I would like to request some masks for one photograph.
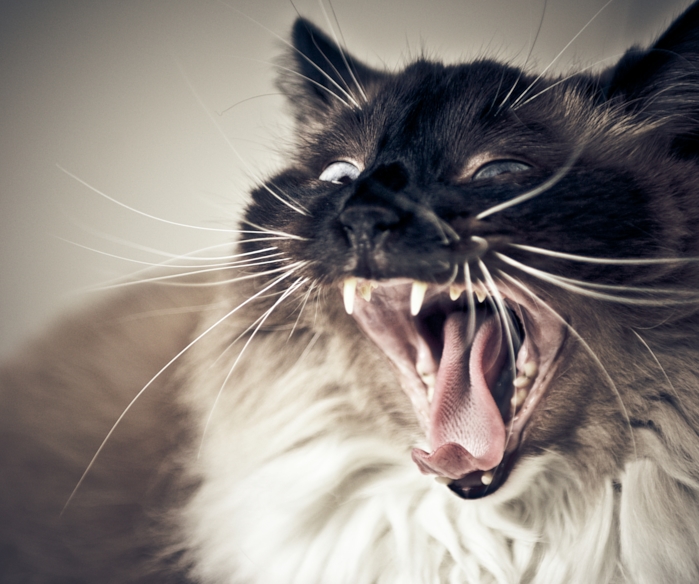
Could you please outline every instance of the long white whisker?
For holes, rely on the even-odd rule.
[[[308,301],[313,290],[316,286],[316,282],[312,282],[307,291],[304,297],[300,308],[299,313],[293,325],[288,338],[287,341],[290,340],[293,334],[297,327]]]
[[[478,260],[480,268],[486,280],[486,285],[491,293],[498,307],[498,313],[500,315],[501,326],[504,330],[507,344],[510,365],[513,380],[517,377],[516,362],[516,352],[514,344],[515,326],[507,309],[501,294],[494,281],[490,272],[485,265],[482,260]],[[510,428],[507,435],[505,447],[506,452],[512,433],[515,416],[513,415],[510,421]]]
[[[319,1],[327,22],[337,45],[340,48],[343,61],[354,83],[361,95],[365,103],[368,103],[368,97],[364,89],[356,75],[354,70],[346,54],[345,47],[347,46],[334,7],[329,0],[329,5],[332,12],[334,21],[340,36],[342,42],[339,42],[333,26],[330,22],[324,6],[321,0]]]
[[[197,270],[184,273],[167,275],[141,279],[133,281],[128,281],[111,285],[94,287],[89,290],[107,290],[140,285],[146,283],[156,282],[167,283],[167,281],[205,273],[220,272],[227,268],[213,268],[211,269]],[[210,286],[241,281],[280,272],[291,267],[296,264],[293,264],[269,270],[258,272],[222,281],[218,281],[203,283],[172,283],[178,286]],[[283,260],[279,259],[258,264],[252,263],[245,266],[236,266],[236,270],[242,267],[252,267],[263,264],[276,263]]]
[[[277,307],[291,294],[310,278],[298,278],[263,315],[258,324],[244,345],[228,372],[215,398],[203,429],[197,459],[200,457],[202,447],[214,412],[225,387],[229,379],[250,343],[266,320]]]
[[[321,336],[322,333],[318,330],[311,339],[297,361],[297,363],[301,362],[310,352],[315,345],[318,340]]]
[[[56,239],[77,247],[97,254],[132,263],[154,267],[192,269],[202,268],[231,267],[236,267],[240,264],[248,265],[249,260],[229,261],[219,263],[203,264],[174,264],[169,261],[175,261],[175,258],[161,262],[150,262],[127,257],[107,252],[78,243],[56,235]],[[283,251],[256,258],[254,259],[267,259],[284,255]],[[204,261],[204,257],[199,259]]]
[[[470,266],[468,262],[464,262],[464,275],[467,293],[468,319],[466,341],[469,346],[475,335],[476,326],[475,305],[473,283],[471,279]]]
[[[309,239],[303,237],[285,232],[279,230],[275,230],[263,227],[256,224],[244,218],[241,222],[251,226],[258,230],[259,233],[282,236],[285,238],[292,239],[300,241],[306,241]]]
[[[535,79],[519,96],[513,103],[512,106],[514,108],[546,73],[577,39],[614,0],[608,0],[592,17],[568,43],[564,47],[553,59]]]
[[[185,314],[199,312],[204,312],[217,309],[224,305],[224,302],[220,302],[216,303],[209,303],[202,305],[197,305],[181,307],[177,308],[157,309],[135,313],[115,319],[112,321],[121,323],[149,318],[153,318],[161,316],[167,316],[179,314]]]
[[[330,88],[291,68],[283,66],[278,63],[272,63],[257,59],[247,59],[255,62],[259,62],[273,67],[280,70],[285,71],[302,79],[314,85],[336,99],[349,109],[353,109],[353,106],[358,109],[360,108],[359,104],[340,86],[328,75],[323,70],[323,74],[331,80],[333,84],[337,86],[343,94],[347,95],[349,102],[341,97]],[[312,63],[314,67],[322,71],[315,63]],[[310,60],[304,55],[304,59]]]
[[[289,270],[274,280],[264,288],[258,292],[254,294],[231,310],[201,333],[181,350],[171,359],[155,374],[131,400],[116,420],[96,451],[67,500],[62,509],[60,515],[62,516],[66,509],[69,505],[110,438],[118,426],[136,402],[160,375],[165,371],[178,359],[201,339],[236,312],[259,296],[285,279],[302,267],[301,261],[297,266]]]
[[[339,40],[334,27],[324,5],[323,0],[317,0],[334,41],[339,50],[343,62],[354,84],[359,91],[364,102],[367,103],[368,101],[367,97],[364,91],[354,73],[347,58],[343,44]],[[327,62],[333,69],[340,79],[345,79],[327,57],[325,57]],[[339,30],[339,24],[334,9],[332,9],[335,22]],[[348,83],[346,82],[348,93],[352,93]],[[320,49],[316,43],[316,48]]]
[[[497,112],[498,114],[507,103],[518,84],[524,72],[524,70],[531,57],[533,50],[542,28],[545,17],[547,4],[547,0],[544,0],[542,12],[537,30],[533,39],[531,42],[527,56],[523,65],[520,70],[516,79],[509,91],[501,102]]]
[[[502,203],[496,205],[478,214],[475,219],[481,220],[486,217],[493,214],[522,203],[540,195],[556,185],[569,171],[577,159],[581,148],[578,148],[569,158],[566,164],[547,180],[537,187]]]
[[[104,282],[100,285],[99,289],[107,289],[110,287],[119,287],[126,283],[140,283],[144,280],[139,276],[153,271],[153,267],[146,267],[128,274],[124,276],[120,276]],[[173,261],[180,259],[190,258],[191,254],[222,246],[230,247],[232,243],[228,242],[227,243],[209,247],[185,254],[178,255],[172,254],[172,259],[164,261],[162,266],[167,267],[169,261]],[[220,259],[224,259],[227,257],[233,258],[245,256],[249,256],[255,254],[279,249],[275,247],[269,247],[260,250],[256,250],[239,254],[234,254],[230,256],[222,256]],[[250,260],[254,261],[265,258],[267,256],[259,256]],[[94,288],[88,288],[89,292]],[[238,261],[238,267],[241,267]],[[209,258],[212,259],[218,259],[220,258]]]
[[[346,98],[355,107],[359,109],[360,105],[356,101],[352,95],[343,88],[329,75],[320,67],[302,52],[285,39],[270,29],[243,12],[221,0],[217,0],[221,4],[243,16],[273,36],[279,40],[298,54],[319,72],[328,79],[328,81],[336,87]],[[347,107],[351,107],[349,103],[341,100]],[[328,90],[333,95],[339,99],[339,96]],[[298,73],[297,72],[289,70],[294,73]],[[325,87],[321,85],[319,87]]]
[[[211,113],[189,79],[179,61],[175,59],[176,64],[184,80],[193,96],[213,125],[216,130],[226,143],[234,154],[263,188],[279,201],[294,211],[302,215],[308,215],[307,210],[285,199],[268,186],[257,176],[248,163],[242,156]]]
[[[605,284],[580,280],[552,274],[539,269],[540,273],[546,274],[563,282],[582,287],[601,290],[636,293],[639,294],[652,294],[657,295],[662,294],[674,296],[690,296],[694,298],[699,298],[699,294],[696,290],[676,288],[667,288],[640,286],[632,286]],[[510,258],[513,263],[517,261]],[[524,265],[518,262],[519,265]]]
[[[137,214],[156,221],[179,227],[199,230],[232,233],[241,233],[240,230],[233,229],[208,227],[186,224],[168,220],[146,213],[128,205],[106,194],[71,172],[56,162],[57,168],[90,190],[117,205]]]
[[[651,355],[664,377],[673,394],[679,403],[680,399],[679,395],[674,386],[672,382],[668,376],[664,368],[658,359],[655,353],[641,336],[635,329],[630,329],[645,347]]]
[[[544,94],[558,86],[588,70],[592,69],[603,63],[610,61],[617,61],[624,54],[622,53],[617,54],[600,59],[596,62],[573,73],[560,79],[531,96],[525,100],[512,107],[513,111],[524,106]]]
[[[558,320],[560,321],[583,346],[590,356],[595,362],[613,390],[619,402],[622,413],[626,420],[633,445],[634,454],[635,458],[638,458],[636,443],[630,417],[623,401],[620,393],[614,381],[603,364],[600,359],[587,342],[563,317],[546,302],[537,296],[522,283],[502,270],[498,270],[499,274],[520,288],[536,302],[544,307]]]
[[[520,244],[509,244],[513,247],[526,251],[557,258],[594,264],[615,265],[656,265],[682,263],[691,263],[699,261],[699,257],[677,258],[638,258],[634,259],[600,258],[554,251],[532,246]]]
[[[693,298],[677,299],[668,298],[660,299],[653,299],[633,298],[615,295],[594,291],[584,287],[587,283],[554,275],[535,268],[527,266],[499,252],[494,252],[496,256],[504,262],[529,274],[564,289],[599,300],[609,301],[623,304],[653,306],[663,306],[669,304],[690,304],[699,301],[699,295]]]
[[[217,249],[224,247],[230,248],[232,245],[231,240],[227,239],[226,241],[196,249],[183,254],[176,254],[136,243],[132,241],[106,233],[102,231],[96,230],[68,215],[69,220],[83,231],[99,238],[103,240],[133,249],[168,258],[181,259],[187,258],[193,261],[223,260],[234,259],[238,256],[261,253],[261,250],[223,256],[207,256],[197,257],[197,254],[207,251]],[[256,235],[265,231],[241,230],[237,233]]]

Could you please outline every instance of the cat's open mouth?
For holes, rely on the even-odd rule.
[[[409,398],[430,444],[431,453],[419,448],[413,448],[412,458],[423,473],[436,475],[462,498],[477,498],[493,492],[503,484],[515,462],[525,427],[546,392],[565,335],[562,323],[532,298],[509,288],[494,296],[480,283],[466,286],[428,285],[408,280],[372,281],[350,278],[344,284],[345,308],[395,366],[402,386]]]

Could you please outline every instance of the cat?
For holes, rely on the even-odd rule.
[[[359,62],[306,19],[297,19],[278,81],[296,122],[297,144],[290,166],[253,191],[227,269],[183,276],[178,287],[152,282],[130,287],[65,320],[2,366],[0,419],[0,581],[9,582],[453,583],[699,582],[699,312],[699,207],[694,189],[699,176],[699,3],[689,7],[649,49],[632,48],[612,68],[552,79],[487,59],[449,66],[420,57],[398,72],[382,72]]]

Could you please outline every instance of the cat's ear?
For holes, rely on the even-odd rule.
[[[699,155],[699,2],[695,2],[676,20],[651,48],[644,50],[633,48],[627,52],[617,65],[602,75],[602,84],[606,99],[623,102],[628,110],[647,119],[650,123],[656,123],[673,141],[673,146],[680,155],[695,157]]]
[[[313,120],[320,121],[330,112],[339,108],[360,108],[374,84],[386,75],[361,63],[307,20],[299,17],[294,24],[291,37],[291,47],[284,61],[277,84],[288,99],[298,120],[304,122]]]

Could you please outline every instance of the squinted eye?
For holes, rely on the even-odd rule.
[[[494,160],[483,165],[472,175],[472,180],[490,179],[505,174],[516,173],[531,169],[530,165],[517,160]]]
[[[333,183],[334,184],[347,184],[355,180],[359,175],[361,171],[355,164],[345,161],[335,161],[328,165],[319,177],[319,180]]]

